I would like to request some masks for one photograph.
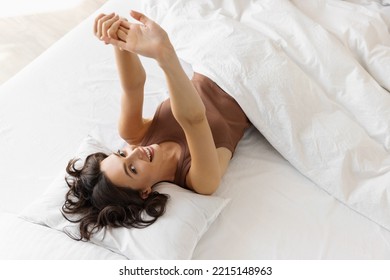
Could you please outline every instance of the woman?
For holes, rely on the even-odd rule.
[[[217,189],[224,174],[238,142],[249,125],[249,121],[237,103],[213,82],[205,76],[196,73],[190,81],[182,68],[174,49],[165,31],[157,24],[141,13],[131,11],[130,15],[141,23],[130,23],[114,14],[100,15],[95,19],[94,30],[95,34],[101,41],[114,46],[116,61],[123,91],[119,124],[119,134],[128,144],[124,149],[110,155],[99,153],[88,156],[82,168],[78,169],[75,165],[78,160],[71,160],[66,170],[70,176],[66,178],[69,188],[63,208],[64,214],[80,214],[82,218],[75,221],[80,223],[80,239],[88,240],[93,232],[107,226],[144,227],[151,224],[164,213],[167,196],[153,191],[153,186],[162,181],[172,182],[200,194],[210,195]],[[146,76],[138,55],[155,59],[165,74],[170,97],[159,106],[153,119],[144,119],[142,114],[144,87]],[[142,215],[144,211],[149,215],[148,219]]]

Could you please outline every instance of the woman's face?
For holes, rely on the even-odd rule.
[[[153,144],[153,145],[144,147],[140,146],[131,146],[127,145],[124,149],[110,155],[102,161],[100,167],[110,181],[117,186],[125,187],[140,191],[142,197],[144,192],[148,195],[153,185],[159,182],[159,171],[163,163],[162,158],[162,151],[159,145]]]

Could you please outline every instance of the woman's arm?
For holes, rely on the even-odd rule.
[[[157,61],[164,72],[168,84],[171,102],[172,113],[183,129],[187,140],[191,156],[191,167],[187,179],[188,186],[198,193],[207,194],[211,194],[216,190],[220,183],[222,174],[217,151],[206,116],[205,107],[200,97],[185,73],[165,31],[157,24],[142,14],[132,10],[131,16],[143,24],[123,23],[127,30],[119,30],[118,35],[119,39],[115,44],[119,47],[138,54],[153,58]]]
[[[205,107],[200,97],[182,68],[174,50],[165,52],[164,57],[159,63],[165,74],[169,89],[171,100],[172,111],[176,119],[183,129],[185,133],[191,156],[191,167],[187,179],[187,185],[197,192],[203,194],[211,194],[218,188],[222,174],[219,159],[210,127],[207,120]]]
[[[138,144],[143,138],[150,123],[150,119],[144,119],[143,116],[144,88],[146,77],[144,69],[137,55],[126,51],[121,50],[115,46],[115,54],[119,76],[120,78],[123,91],[121,99],[121,111],[118,126],[119,133],[122,138],[130,144]]]
[[[146,132],[149,121],[144,119],[142,113],[144,97],[144,88],[146,77],[144,69],[137,54],[122,50],[118,47],[114,46],[115,57],[119,76],[123,92],[121,99],[121,111],[118,126],[120,136],[130,144],[138,144]],[[107,15],[102,14],[95,19],[95,33],[98,38],[109,44],[113,40],[118,40],[117,34],[118,30],[123,29],[120,25],[122,21],[119,17],[113,14]]]

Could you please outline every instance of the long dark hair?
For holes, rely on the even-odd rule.
[[[95,153],[88,156],[85,160],[84,165],[80,168],[75,167],[79,159],[73,159],[69,161],[65,171],[69,174],[64,178],[70,190],[66,193],[65,201],[62,207],[62,214],[69,222],[79,223],[80,237],[70,235],[73,239],[80,240],[90,240],[91,236],[95,233],[106,227],[112,227],[143,228],[152,224],[165,212],[165,208],[168,196],[154,191],[145,199],[142,199],[138,191],[127,188],[119,187],[112,184],[100,169],[100,162],[108,156],[103,153]],[[73,214],[73,219],[68,216]]]

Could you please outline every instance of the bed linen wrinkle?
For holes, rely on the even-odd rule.
[[[389,92],[390,86],[390,80],[387,78],[390,74],[389,58],[390,52],[390,34],[385,19],[390,20],[390,16],[384,17],[379,13],[365,8],[361,6],[344,1],[326,0],[318,0],[309,2],[301,0],[294,0],[293,3],[308,16],[322,25],[327,30],[342,42],[357,60],[376,80],[381,85]]]
[[[271,19],[273,17],[263,17],[261,14],[251,21],[244,19],[246,24],[255,28],[268,37],[274,40],[273,36],[277,35],[276,40],[284,42],[281,46],[286,55],[307,74],[311,78],[324,89],[323,93],[345,108],[366,130],[369,134],[385,145],[388,150],[390,149],[390,139],[388,134],[382,134],[380,131],[370,128],[373,121],[379,125],[383,126],[383,130],[390,131],[389,122],[385,121],[390,118],[390,110],[370,110],[383,104],[390,105],[390,98],[384,98],[387,94],[375,86],[375,81],[365,73],[361,65],[354,60],[348,51],[321,26],[319,24],[313,23],[311,19],[307,17],[287,1],[279,1],[283,4],[283,10],[287,11],[285,19],[286,24],[281,25]],[[351,75],[348,82],[335,83],[334,75],[338,75],[342,77],[357,72],[358,75]],[[357,90],[352,94],[345,94],[344,91],[352,86]],[[267,12],[271,12],[276,6],[272,0],[268,7]],[[308,57],[312,57],[318,64],[305,63]],[[295,36],[299,36],[299,40],[290,40],[291,34],[295,34]],[[333,62],[336,61],[343,61],[344,69],[340,68],[340,65]],[[335,73],[327,77],[322,77],[320,73]],[[357,105],[362,103],[363,99],[368,108]],[[370,98],[365,97],[367,92],[370,92]],[[334,92],[340,94],[335,95]],[[366,114],[369,118],[365,118]]]

